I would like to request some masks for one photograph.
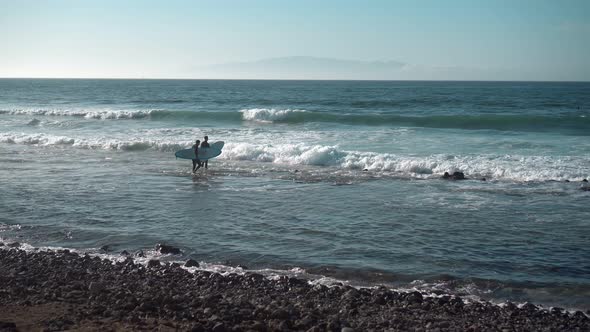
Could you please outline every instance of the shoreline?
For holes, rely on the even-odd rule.
[[[270,280],[259,274],[252,273],[223,275],[201,270],[190,272],[178,264],[164,264],[152,259],[146,266],[136,263],[131,259],[119,262],[73,253],[68,250],[30,252],[0,245],[0,331],[47,330],[129,330],[145,329],[209,331],[380,331],[388,329],[426,331],[477,331],[491,329],[511,331],[556,330],[582,331],[590,329],[590,319],[581,311],[571,313],[555,308],[545,310],[528,303],[520,307],[510,303],[500,306],[485,302],[467,302],[452,296],[426,297],[420,292],[396,292],[383,287],[370,288],[312,285],[301,279],[281,277],[277,280]]]

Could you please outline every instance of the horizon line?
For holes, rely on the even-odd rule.
[[[541,83],[590,83],[590,80],[582,80],[578,81],[572,80],[473,80],[451,79],[433,79],[429,80],[419,79],[304,79],[282,78],[169,78],[121,77],[0,77],[1,80],[19,79],[58,80],[185,80],[218,81],[302,81],[339,81],[348,82],[352,81],[365,82],[518,82]]]

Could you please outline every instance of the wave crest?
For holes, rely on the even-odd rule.
[[[0,110],[0,114],[17,115],[44,116],[64,116],[81,117],[89,119],[99,119],[103,120],[110,119],[143,119],[149,117],[155,110],[110,110],[106,109],[102,110],[82,110],[46,109],[15,109],[13,110]]]
[[[240,161],[248,161],[262,163],[271,163],[278,166],[303,167],[307,166],[320,167],[315,171],[328,174],[341,171],[360,171],[367,170],[371,175],[417,178],[425,179],[439,177],[445,172],[463,171],[467,177],[476,179],[482,177],[520,182],[556,180],[579,180],[590,177],[590,170],[588,166],[588,158],[583,156],[562,156],[556,157],[544,156],[478,155],[458,155],[436,154],[421,156],[343,150],[338,146],[295,144],[257,145],[249,143],[227,143],[218,159],[231,162]],[[96,149],[126,151],[145,151],[149,150],[170,153],[170,155],[162,158],[172,158],[172,152],[191,146],[191,141],[178,141],[171,138],[135,139],[108,139],[103,137],[85,138],[77,138],[44,134],[0,133],[0,143],[46,146],[69,146],[82,149]]]
[[[243,120],[249,121],[264,122],[269,122],[284,121],[288,119],[292,115],[298,113],[303,113],[307,111],[294,109],[296,110],[286,109],[282,110],[262,108],[255,108],[251,109],[245,109],[241,110]]]

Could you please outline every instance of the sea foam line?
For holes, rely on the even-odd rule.
[[[340,170],[359,171],[367,170],[374,174],[415,178],[430,178],[439,177],[445,172],[459,171],[472,178],[502,179],[519,182],[557,180],[580,180],[590,177],[590,158],[583,156],[530,156],[508,155],[459,155],[437,154],[421,156],[344,150],[340,146],[297,144],[275,144],[257,145],[249,143],[227,143],[218,159],[231,162],[247,161],[273,164],[279,166],[299,167],[312,166],[329,173]],[[173,152],[191,146],[192,141],[178,141],[171,138],[150,138],[113,139],[101,137],[89,138],[78,138],[45,134],[0,133],[0,143],[19,144],[39,146],[56,146],[89,149],[128,151],[157,151],[169,153],[172,159]]]
[[[0,114],[17,115],[42,116],[61,116],[82,117],[88,119],[99,119],[103,120],[110,119],[143,119],[149,117],[152,113],[158,110],[113,110],[109,109],[97,110],[84,110],[48,109],[14,109],[12,110],[0,110]]]

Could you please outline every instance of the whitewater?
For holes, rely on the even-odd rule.
[[[108,245],[114,252],[108,256],[118,260],[116,252],[144,250],[152,258],[154,243],[168,243],[182,248],[185,256],[200,260],[202,266],[215,270],[242,271],[242,266],[270,275],[297,275],[321,283],[341,282],[357,285],[384,284],[397,289],[429,290],[495,301],[528,302],[590,310],[590,266],[587,261],[590,226],[589,191],[585,191],[590,174],[590,83],[470,82],[239,81],[175,80],[50,80],[0,79],[0,242],[19,241],[29,247],[57,247],[103,255],[98,248]],[[226,142],[222,155],[210,161],[208,169],[191,176],[191,162],[174,158],[175,151],[189,147],[204,136]],[[450,181],[441,179],[444,173],[462,172],[468,180]],[[186,257],[157,257],[176,261]]]

